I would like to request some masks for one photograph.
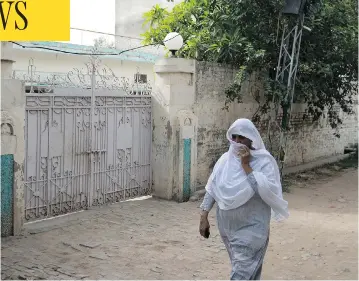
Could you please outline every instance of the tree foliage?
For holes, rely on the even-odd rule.
[[[236,78],[226,92],[228,102],[240,101],[240,90],[243,80],[254,72],[258,73],[265,86],[266,106],[275,94],[282,107],[288,106],[282,101],[285,89],[275,82],[275,75],[278,58],[281,35],[280,27],[286,19],[280,14],[285,2],[278,0],[242,0],[238,1],[224,0],[185,0],[174,7],[172,11],[165,10],[158,5],[144,15],[148,30],[143,34],[144,44],[159,43],[170,32],[177,32],[181,34],[185,43],[179,53],[180,57],[230,64],[240,69]],[[336,127],[341,121],[335,108],[338,104],[345,113],[351,113],[354,95],[356,91],[358,72],[358,48],[357,2],[352,0],[308,0],[305,9],[305,25],[309,27],[312,31],[304,30],[303,32],[296,86],[296,96],[301,98],[308,106],[308,112],[315,120],[327,112],[332,127]],[[267,107],[263,106],[261,110],[265,111]]]
[[[94,38],[94,43],[93,43],[95,48],[102,48],[115,49],[115,42],[112,42],[107,38],[103,36],[102,36],[95,39]]]

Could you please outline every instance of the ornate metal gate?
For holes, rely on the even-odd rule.
[[[45,79],[35,73],[32,65],[30,73],[21,77],[27,82],[28,93],[26,99],[26,126],[25,130],[26,144],[25,175],[25,216],[27,221],[55,216],[99,205],[121,201],[131,198],[151,194],[151,145],[152,139],[151,90],[149,85],[136,82],[131,85],[127,79],[118,79],[112,72],[105,68],[100,69],[98,60],[93,60],[87,67],[85,71],[75,70],[63,76],[55,74]]]

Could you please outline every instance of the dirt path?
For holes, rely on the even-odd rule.
[[[2,239],[2,279],[148,279],[228,279],[230,268],[228,257],[217,231],[213,210],[211,220],[213,225],[211,238],[207,240],[201,239],[198,234],[198,211],[199,202],[179,204],[149,199],[142,201],[132,201],[68,216],[66,220],[59,219],[47,222],[48,229],[36,234],[29,234],[25,237]],[[332,178],[315,182],[311,181],[306,188],[294,188],[291,193],[284,195],[290,204],[291,218],[285,223],[272,223],[270,246],[267,253],[262,279],[358,279],[358,179],[356,170],[347,170]]]

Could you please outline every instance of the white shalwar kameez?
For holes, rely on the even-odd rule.
[[[210,211],[216,201],[217,203],[217,221],[220,234],[228,252],[232,266],[230,280],[260,280],[263,261],[268,246],[271,214],[274,219],[278,221],[289,217],[288,204],[283,198],[279,171],[276,161],[266,149],[258,131],[252,122],[247,119],[238,119],[228,130],[227,137],[230,142],[229,151],[223,154],[216,164],[206,186],[206,194],[201,207],[204,211]],[[251,159],[249,164],[253,172],[247,175],[243,169],[238,154],[239,148],[244,145],[233,142],[231,138],[233,134],[244,136],[252,141]]]

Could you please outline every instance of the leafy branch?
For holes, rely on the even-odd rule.
[[[227,100],[225,105],[226,109],[232,103],[241,102],[243,93],[243,82],[255,72],[264,85],[264,96],[253,118],[258,120],[268,112],[268,106],[273,100],[277,100],[282,111],[286,110],[287,105],[284,99],[286,88],[275,81],[275,71],[277,64],[282,22],[288,20],[281,16],[283,5],[283,0],[244,0],[240,1],[218,0],[187,0],[175,5],[171,12],[156,5],[144,15],[148,29],[143,35],[143,43],[161,42],[168,32],[178,32],[183,36],[185,44],[179,52],[181,57],[213,62],[229,64],[239,69],[233,82],[225,91]],[[328,0],[307,0],[305,8],[305,25],[310,27],[311,31],[303,30],[299,67],[297,75],[295,99],[307,104],[307,114],[312,116],[312,123],[325,116],[334,129],[343,123],[337,108],[347,114],[351,114],[355,96],[358,76],[358,54],[357,50],[358,34],[357,16],[358,12],[357,2],[349,0],[334,1]]]

